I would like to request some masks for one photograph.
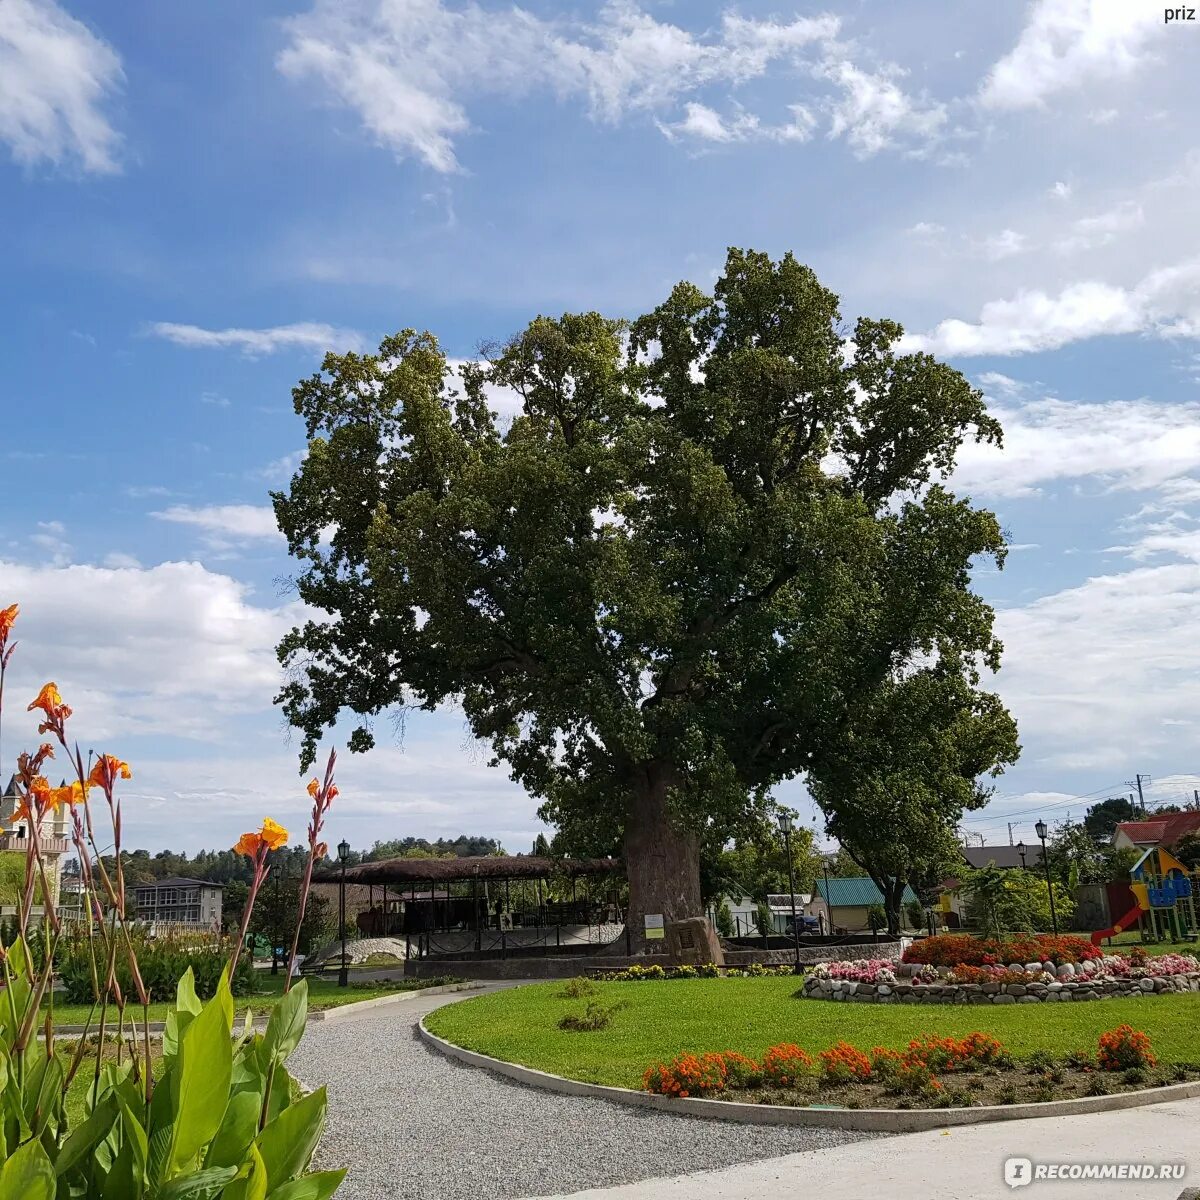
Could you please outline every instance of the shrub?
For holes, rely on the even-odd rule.
[[[208,1000],[215,994],[223,970],[230,957],[230,945],[226,939],[203,935],[150,940],[130,934],[143,983],[153,1001],[174,996],[178,981],[190,969],[192,973],[197,997]],[[85,938],[78,938],[59,950],[56,963],[58,976],[62,980],[67,1001],[73,1004],[91,1004],[93,997],[93,948]],[[253,991],[255,976],[248,956],[239,960],[232,984],[233,995],[246,995]],[[116,978],[125,996],[136,995],[129,959],[121,955],[116,961]]]
[[[794,1044],[779,1044],[769,1048],[762,1060],[761,1069],[764,1081],[782,1087],[796,1086],[800,1079],[812,1073],[813,1061],[806,1052]]]
[[[830,1082],[848,1082],[854,1080],[866,1080],[870,1078],[872,1066],[870,1058],[851,1044],[841,1041],[819,1054],[823,1077]]]
[[[702,1097],[725,1089],[726,1065],[722,1054],[709,1053],[699,1056],[689,1053],[679,1055],[669,1064],[657,1064],[648,1069],[643,1078],[643,1088],[650,1092],[680,1098],[692,1096]]]
[[[715,924],[717,933],[722,937],[727,938],[733,937],[735,927],[733,917],[727,900],[723,897],[716,911]]]
[[[1129,1069],[1154,1066],[1157,1060],[1152,1052],[1150,1038],[1144,1032],[1135,1030],[1128,1024],[1124,1024],[1101,1035],[1097,1060],[1099,1067],[1106,1071],[1124,1071]]]
[[[597,990],[594,984],[584,976],[580,976],[567,981],[562,990],[558,994],[560,998],[573,999],[579,999],[595,995]]]
[[[607,1006],[595,1000],[589,1001],[583,1014],[568,1014],[561,1018],[558,1024],[559,1028],[566,1031],[584,1032],[597,1031],[608,1028],[615,1013],[625,1006],[625,1002],[619,1002]]]
[[[726,1051],[721,1056],[726,1067],[725,1084],[727,1089],[746,1089],[759,1087],[763,1081],[763,1067],[753,1059],[734,1051]]]
[[[921,904],[918,900],[912,900],[907,903],[905,907],[906,918],[911,929],[919,930],[925,927],[925,914]]]

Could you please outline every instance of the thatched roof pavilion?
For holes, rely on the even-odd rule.
[[[362,863],[345,870],[346,883],[371,884],[392,884],[445,883],[476,880],[502,880],[572,878],[623,873],[623,862],[615,858],[569,859],[525,855],[499,856],[440,858],[399,858]],[[332,880],[335,876],[331,873],[324,877]]]

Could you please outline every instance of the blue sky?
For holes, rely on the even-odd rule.
[[[10,701],[53,676],[76,709],[77,736],[132,760],[126,841],[152,847],[225,845],[268,812],[303,828],[294,752],[269,701],[278,681],[272,646],[296,615],[265,491],[285,482],[304,444],[288,391],[332,345],[366,347],[405,325],[433,329],[456,358],[543,313],[585,308],[636,316],[682,277],[709,284],[729,244],[797,253],[843,298],[843,316],[890,315],[905,324],[909,344],[947,356],[985,390],[1008,430],[1005,452],[966,453],[954,484],[998,511],[1015,546],[1006,569],[977,579],[998,610],[1007,663],[995,683],[1021,722],[1024,756],[969,827],[996,841],[1065,815],[1149,772],[1151,800],[1179,799],[1200,784],[1200,525],[1200,229],[1196,222],[1200,24],[1167,25],[1149,0],[1048,0],[987,6],[921,0],[896,6],[677,3],[467,4],[446,0],[177,5],[0,0],[0,311],[4,324],[0,601],[23,603],[3,752],[7,760],[34,727]],[[485,762],[453,711],[412,720],[367,758],[345,759],[334,838],[487,833],[520,850],[538,830],[534,803]],[[778,794],[806,806],[794,782]]]

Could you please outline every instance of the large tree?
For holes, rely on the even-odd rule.
[[[993,789],[986,781],[1019,755],[1016,724],[996,695],[978,690],[977,672],[971,662],[946,651],[934,662],[916,665],[886,680],[858,704],[836,736],[817,751],[809,775],[809,789],[826,818],[828,831],[882,891],[889,932],[900,931],[904,887],[909,884],[918,894],[958,870],[962,862],[956,830],[963,813],[984,806]]]
[[[845,328],[834,296],[796,259],[732,250],[711,295],[682,282],[656,310],[631,323],[586,313],[538,319],[454,380],[434,336],[409,330],[383,340],[377,355],[333,354],[293,394],[307,430],[308,454],[274,510],[299,567],[298,596],[321,613],[283,638],[279,656],[291,673],[279,699],[302,734],[306,766],[322,733],[347,709],[364,718],[349,739],[354,751],[373,745],[371,718],[391,707],[459,703],[472,729],[536,798],[544,818],[589,844],[620,843],[627,864],[634,935],[649,912],[672,919],[700,913],[699,845],[722,843],[777,782],[805,771],[884,681],[927,659],[999,661],[990,610],[970,588],[969,566],[982,555],[1002,560],[1005,544],[995,516],[953,496],[941,482],[964,438],[999,442],[1000,429],[963,375],[923,353],[899,353],[897,323],[864,318]],[[522,403],[511,422],[489,410],[488,384],[512,390]]]

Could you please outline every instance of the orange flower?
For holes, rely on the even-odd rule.
[[[63,723],[72,713],[71,708],[64,703],[55,683],[50,681],[42,687],[37,697],[28,705],[27,712],[38,708],[45,713],[47,720],[38,727],[39,734],[52,730],[57,733],[61,733]]]
[[[19,612],[19,604],[13,604],[5,608],[0,610],[0,646],[5,642],[14,624]]]
[[[307,791],[311,798],[317,800],[321,787],[320,782],[314,777],[307,786]],[[330,802],[338,796],[339,792],[336,785],[331,785],[326,796],[326,803]]]
[[[131,779],[132,775],[129,765],[114,755],[107,754],[99,756],[89,775],[88,783],[94,786],[109,789],[118,778],[125,779]]]
[[[288,831],[270,818],[266,818],[260,831],[244,833],[233,848],[234,852],[254,858],[267,851],[276,849],[287,843]]]
[[[86,792],[83,786],[77,780],[69,784],[51,790],[49,797],[49,804],[56,812],[64,806],[74,808],[77,803],[83,802],[86,798]]]

